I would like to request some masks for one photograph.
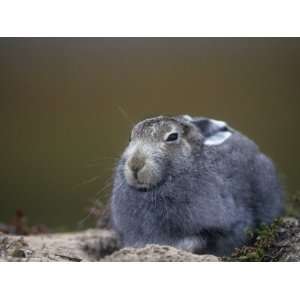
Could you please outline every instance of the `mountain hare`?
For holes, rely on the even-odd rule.
[[[261,152],[255,143],[223,122],[201,117],[195,118],[188,116],[168,117],[160,116],[155,118],[147,119],[135,125],[132,131],[130,141],[120,160],[116,169],[111,200],[111,210],[112,226],[120,236],[123,246],[142,247],[148,244],[170,245],[190,252],[223,255],[230,254],[234,249],[246,243],[248,238],[247,231],[255,229],[262,223],[269,224],[282,213],[283,192],[272,161]]]

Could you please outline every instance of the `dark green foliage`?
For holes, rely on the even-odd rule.
[[[276,260],[276,257],[272,257],[270,254],[270,250],[273,244],[276,240],[278,236],[278,232],[280,228],[283,223],[281,219],[277,219],[270,225],[261,225],[259,229],[254,232],[249,232],[252,241],[251,245],[245,246],[235,250],[231,257],[224,258],[225,261],[248,261],[255,262]]]

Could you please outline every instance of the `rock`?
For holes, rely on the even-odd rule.
[[[216,256],[210,255],[197,255],[168,246],[148,245],[143,248],[124,248],[116,252],[109,256],[107,256],[101,261],[122,262],[120,261],[127,262],[218,262],[219,260]]]
[[[97,261],[101,257],[110,254],[114,251],[118,250],[118,242],[114,232],[106,230],[87,230],[82,232],[55,234],[47,234],[27,236],[0,235],[0,261],[77,261]],[[92,251],[91,248],[87,249],[87,245],[94,245],[96,250]],[[94,251],[98,250],[97,255]]]
[[[245,251],[238,250],[239,256],[234,256],[223,258],[219,258],[212,255],[198,255],[176,249],[168,246],[150,245],[143,248],[124,248],[120,250],[120,245],[116,235],[113,231],[101,229],[92,229],[79,232],[66,233],[46,234],[23,236],[9,235],[0,233],[0,261],[69,261],[73,262],[88,261],[125,261],[129,262],[139,261],[144,262],[162,261],[177,262],[181,261],[206,262],[214,262],[223,260],[230,261],[300,261],[300,223],[298,219],[292,218],[283,218],[282,220],[274,223],[269,229],[264,231],[264,235],[257,237],[258,243],[249,246],[245,246]]]
[[[300,224],[298,219],[292,218],[283,218],[282,223],[283,223],[281,227],[279,232],[279,236],[278,240],[274,242],[273,248],[271,252],[272,252],[273,256],[278,257],[278,261],[287,262],[300,262]]]

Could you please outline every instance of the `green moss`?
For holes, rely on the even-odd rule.
[[[233,256],[223,259],[226,261],[250,261],[255,262],[264,261],[268,261],[271,259],[268,255],[268,251],[271,247],[275,240],[278,234],[278,230],[282,224],[282,219],[277,219],[270,225],[261,225],[259,229],[254,232],[250,232],[248,233],[252,241],[251,246],[244,246],[236,250],[232,255]]]

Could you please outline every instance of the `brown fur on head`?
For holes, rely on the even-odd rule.
[[[124,174],[128,184],[136,188],[147,189],[154,186],[162,181],[168,164],[171,162],[175,163],[189,158],[192,152],[193,141],[201,139],[201,135],[197,127],[192,124],[187,117],[170,117],[161,116],[145,120],[136,124],[132,131],[130,143],[124,153],[125,162],[124,169]]]

